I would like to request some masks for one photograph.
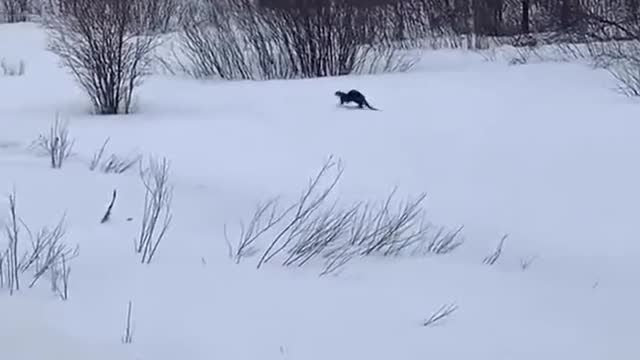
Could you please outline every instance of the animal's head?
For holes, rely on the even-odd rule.
[[[345,94],[344,92],[340,91],[336,91],[335,94],[335,96],[340,97],[344,96]]]

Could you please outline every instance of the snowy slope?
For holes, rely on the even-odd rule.
[[[7,195],[15,188],[20,216],[33,227],[55,224],[66,211],[67,243],[80,245],[80,256],[73,260],[69,301],[60,301],[43,285],[12,296],[0,291],[0,349],[3,359],[283,359],[328,360],[356,359],[525,360],[532,359],[637,360],[638,304],[640,186],[639,104],[612,91],[615,84],[606,73],[577,64],[551,63],[517,66],[485,61],[478,54],[447,50],[430,52],[412,73],[293,81],[247,82],[204,82],[160,76],[152,77],[138,93],[136,115],[101,117],[88,115],[88,100],[46,50],[44,33],[33,24],[0,25],[0,58],[27,61],[25,77],[0,77],[0,192]],[[257,203],[277,195],[295,198],[330,153],[344,160],[345,174],[337,189],[343,203],[364,199],[383,200],[395,185],[402,196],[426,192],[429,221],[453,228],[464,224],[465,245],[452,255],[411,258],[369,258],[352,261],[338,276],[318,277],[318,268],[289,269],[274,265],[255,270],[255,260],[236,265],[228,257],[222,229],[250,216]],[[172,160],[174,222],[153,263],[143,267],[132,249],[138,232],[144,193],[136,172],[108,175],[89,171],[85,163],[109,136],[111,152],[157,154]],[[61,169],[50,169],[46,159],[27,151],[29,144],[51,124],[57,112],[69,121],[77,155]],[[334,90],[360,89],[381,112],[346,110],[335,106]],[[421,322],[444,304],[455,303],[460,309],[437,327],[422,327]],[[134,342],[121,344],[128,300],[133,301]],[[501,259],[491,268],[482,263],[504,234],[509,234]],[[113,218],[107,225],[99,222],[114,188],[120,191]],[[525,272],[520,267],[521,259],[537,258]]]

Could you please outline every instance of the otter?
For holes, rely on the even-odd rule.
[[[365,106],[372,110],[378,110],[370,105],[363,94],[356,90],[353,89],[346,93],[340,91],[336,91],[335,96],[339,97],[341,105],[352,102],[357,104],[361,109]]]

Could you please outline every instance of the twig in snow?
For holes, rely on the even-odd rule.
[[[117,191],[114,189],[112,194],[112,198],[106,212],[101,220],[101,223],[105,223],[105,222],[109,221],[112,211],[114,205],[116,200],[117,195]]]
[[[102,160],[103,155],[105,151],[107,145],[111,138],[107,138],[99,150],[95,152],[90,163],[89,168],[92,172],[93,171],[98,167]]]
[[[536,256],[531,256],[533,257],[525,258],[521,258],[520,261],[520,266],[522,270],[522,271],[526,271],[532,264],[537,258]]]
[[[41,134],[32,146],[38,148],[50,158],[50,166],[55,169],[63,166],[64,161],[72,155],[72,149],[75,141],[69,137],[68,122],[61,122],[58,114],[56,114],[56,118],[51,126],[47,135]]]
[[[132,316],[132,301],[129,301],[128,304],[126,319],[126,323],[125,327],[124,334],[122,337],[122,343],[125,344],[131,344],[133,341],[133,337]]]
[[[19,245],[18,247],[19,239],[19,222],[16,209],[16,194],[15,191],[8,196],[9,204],[9,223],[4,226],[8,241],[8,248],[4,257],[6,259],[7,273],[6,277],[10,295],[11,295],[16,291],[20,291],[20,275],[19,277],[20,262],[18,257]]]
[[[508,236],[508,233],[501,238],[501,239],[497,247],[494,252],[484,258],[483,262],[487,265],[494,265],[500,257],[503,249],[504,243]]]
[[[446,318],[452,315],[459,307],[455,304],[446,304],[441,307],[436,311],[427,319],[423,322],[423,326],[428,327],[436,325]]]

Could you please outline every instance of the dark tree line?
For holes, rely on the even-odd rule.
[[[604,20],[617,23],[637,22],[640,16],[640,0],[344,0],[340,3],[359,8],[371,8],[392,7],[396,9],[399,16],[395,23],[399,31],[403,31],[404,21],[422,22],[433,30],[446,29],[458,34],[471,34],[491,36],[507,36],[520,34],[550,32],[571,32],[579,34],[589,32],[597,20]],[[268,8],[287,9],[292,10],[309,6],[309,1],[285,0],[257,0],[261,6]],[[330,0],[315,0],[316,6],[326,6]],[[418,11],[405,11],[409,9],[418,9]]]
[[[261,8],[273,11],[296,13],[339,7],[346,12],[355,10],[361,14],[365,11],[378,13],[385,12],[385,27],[392,27],[395,39],[410,38],[421,35],[426,31],[449,31],[455,34],[472,34],[490,36],[507,36],[532,33],[567,32],[578,34],[589,33],[605,23],[627,25],[631,23],[637,23],[640,18],[640,0],[251,0]],[[152,22],[146,28],[156,31],[167,31],[177,28],[177,24],[183,20],[184,10],[204,0],[130,0],[142,8],[146,19]],[[0,21],[11,22],[26,21],[30,16],[45,11],[50,0],[0,0]],[[365,20],[360,19],[360,26]],[[94,0],[100,2],[105,0]]]

